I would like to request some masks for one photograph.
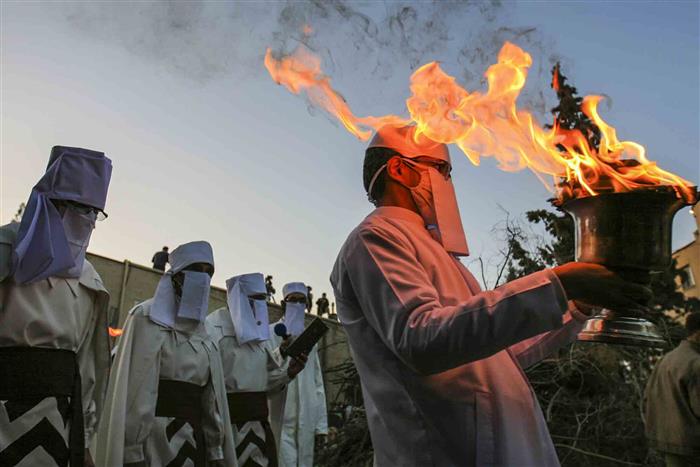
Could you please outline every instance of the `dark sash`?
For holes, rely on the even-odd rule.
[[[204,388],[193,383],[172,380],[160,379],[158,387],[158,396],[155,413],[156,417],[171,417],[176,419],[167,426],[166,433],[168,440],[187,422],[191,425],[194,433],[196,445],[196,451],[191,453],[188,445],[183,446],[178,454],[177,458],[191,458],[197,467],[204,467],[206,463],[205,439],[202,424],[202,400]]]
[[[267,396],[265,392],[241,392],[237,393],[227,393],[230,419],[233,424],[241,425],[247,422],[256,421],[260,422],[265,432],[265,446],[261,449],[265,454],[269,462],[268,467],[277,467],[278,463],[276,447],[276,444],[269,420],[269,414]],[[244,449],[245,445],[240,447]]]
[[[268,410],[267,397],[265,392],[242,392],[238,393],[228,393],[227,396],[228,401],[230,418],[232,423],[241,423],[251,421],[268,421]]]
[[[85,450],[84,435],[84,427],[80,373],[75,352],[61,349],[49,349],[30,347],[0,347],[0,399],[11,401],[34,401],[38,402],[47,397],[70,397],[70,408],[69,457],[71,466],[83,466]],[[22,436],[0,453],[0,465],[14,465],[32,449],[36,441],[27,436]],[[36,431],[34,436],[41,437],[55,435],[55,430]]]

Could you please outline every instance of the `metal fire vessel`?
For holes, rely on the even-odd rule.
[[[561,204],[561,208],[573,217],[575,225],[575,261],[595,263],[606,266],[628,280],[646,285],[650,282],[650,273],[667,269],[671,263],[672,220],[678,210],[690,204],[679,197],[671,187],[663,186],[616,193],[605,193],[594,196],[572,199]],[[604,310],[588,321],[577,339],[583,341],[642,346],[663,347],[665,342],[653,324],[647,320],[632,316],[625,310]]]

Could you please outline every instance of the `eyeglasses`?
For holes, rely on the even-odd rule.
[[[60,200],[59,202],[64,205],[68,208],[79,214],[86,216],[94,215],[97,221],[101,221],[105,220],[109,216],[105,212],[100,209],[80,203],[75,201],[69,200]]]
[[[436,170],[448,181],[451,177],[451,172],[452,168],[449,162],[431,158],[429,157],[419,157],[411,159],[405,158],[402,159],[410,161],[414,163],[432,168]]]

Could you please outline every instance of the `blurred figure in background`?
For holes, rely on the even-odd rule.
[[[312,313],[313,303],[313,297],[312,288],[311,286],[307,286],[307,293],[306,297],[307,301],[306,302],[307,304],[306,309],[308,313]]]
[[[0,228],[0,401],[0,466],[74,466],[93,465],[88,446],[96,429],[103,405],[109,369],[108,303],[109,296],[97,272],[84,256],[96,221],[106,218],[104,210],[112,168],[111,161],[103,153],[79,148],[57,146],[52,149],[46,172],[33,189],[20,223],[11,223]]]
[[[265,277],[265,284],[267,301],[270,302],[275,303],[275,299],[274,296],[276,292],[276,291],[273,285],[273,275],[269,275]]]
[[[326,293],[322,293],[322,296],[316,301],[317,309],[317,315],[322,317],[322,316],[330,314],[329,313],[329,301],[326,296]]]
[[[651,375],[647,384],[645,394],[645,411],[646,435],[652,446],[664,455],[667,467],[681,467],[700,466],[700,312],[695,312],[687,316],[686,325],[688,336],[673,350],[668,353],[658,362]]]
[[[169,252],[168,254],[169,248],[166,246],[164,246],[161,251],[155,253],[152,258],[153,268],[159,270],[164,271],[169,259]]]

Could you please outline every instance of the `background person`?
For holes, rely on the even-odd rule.
[[[700,312],[694,312],[687,316],[685,325],[688,335],[678,346],[663,357],[656,365],[647,383],[645,394],[645,410],[646,434],[651,446],[663,453],[667,467],[681,467],[700,466]]]
[[[311,286],[307,286],[307,308],[308,313],[312,313],[313,303],[314,305],[313,298],[312,288]]]
[[[317,311],[317,315],[320,316],[328,315],[329,313],[329,301],[326,296],[326,293],[322,293],[322,296],[316,301]]]
[[[169,252],[168,254],[169,248],[166,246],[164,246],[161,251],[155,253],[152,258],[153,268],[162,271],[164,271],[169,258]]]
[[[0,465],[63,466],[93,465],[88,449],[103,407],[109,368],[109,337],[107,332],[109,295],[95,269],[84,257],[97,220],[105,218],[104,210],[112,168],[111,161],[103,153],[79,148],[55,146],[52,150],[45,174],[33,188],[20,223],[13,223],[0,227],[0,401]]]

